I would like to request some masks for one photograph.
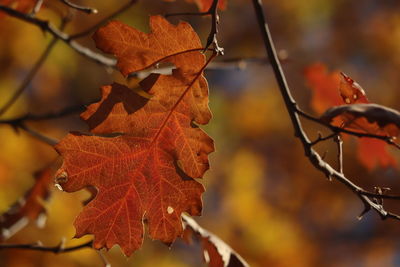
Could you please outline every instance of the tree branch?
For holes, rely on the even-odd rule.
[[[68,0],[59,0],[63,3],[69,7],[88,14],[96,14],[98,12],[97,9],[89,7],[83,6],[78,5],[73,3]]]
[[[9,249],[16,249],[29,250],[40,251],[51,252],[57,254],[62,253],[66,253],[78,250],[84,248],[92,248],[93,241],[88,241],[88,242],[78,245],[65,248],[64,246],[64,242],[60,242],[60,244],[59,245],[46,247],[44,246],[39,242],[32,244],[0,244],[0,250]]]
[[[224,49],[218,45],[217,37],[219,20],[218,9],[218,1],[220,0],[213,0],[211,5],[208,11],[204,12],[199,12],[191,13],[185,12],[181,13],[177,13],[165,14],[165,17],[178,16],[188,15],[189,16],[202,16],[211,15],[211,29],[207,39],[207,42],[205,47],[204,52],[213,44],[214,50],[218,55],[223,55],[224,53]]]
[[[53,38],[47,46],[43,53],[42,54],[31,69],[27,76],[26,76],[21,84],[15,92],[10,98],[4,105],[4,106],[0,108],[0,116],[4,114],[18,99],[29,85],[36,75],[49,56],[51,52],[55,46],[58,41],[57,37],[53,37]],[[67,21],[68,23],[69,18],[63,18],[61,24],[60,28],[61,30],[65,28]]]
[[[326,122],[325,122],[318,118],[316,118],[306,113],[300,109],[296,106],[295,108],[295,112],[301,116],[309,120],[319,124],[330,129],[334,134],[333,135],[341,133],[345,133],[358,137],[367,137],[381,140],[399,149],[400,149],[400,145],[398,143],[394,142],[393,137],[388,136],[378,135],[368,133],[364,133],[350,130],[332,125]]]
[[[375,210],[380,215],[382,219],[390,218],[400,220],[400,216],[386,211],[383,206],[377,203],[364,193],[365,190],[353,183],[341,173],[337,171],[321,158],[321,156],[312,148],[312,144],[303,129],[299,116],[297,104],[292,96],[283,71],[279,61],[263,11],[262,0],[252,0],[253,5],[267,54],[274,72],[280,92],[282,96],[288,113],[294,128],[294,135],[299,139],[303,146],[305,154],[316,169],[324,173],[326,177],[335,179],[346,186],[358,196],[364,204],[365,208],[362,215],[371,209]]]
[[[29,23],[38,26],[42,30],[49,33],[59,40],[61,40],[72,48],[80,54],[94,61],[95,62],[108,67],[114,68],[116,64],[116,60],[108,58],[89,49],[72,40],[69,35],[58,29],[52,25],[52,24],[45,20],[39,19],[33,16],[19,12],[6,6],[0,5],[0,10],[9,15]]]

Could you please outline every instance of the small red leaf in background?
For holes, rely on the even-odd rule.
[[[176,66],[171,75],[152,74],[140,83],[141,89],[152,97],[146,98],[127,87],[116,83],[102,87],[102,99],[97,103],[90,105],[81,116],[88,124],[92,134],[71,133],[56,146],[57,151],[63,156],[63,164],[57,174],[57,179],[65,192],[72,192],[91,186],[97,187],[98,192],[94,199],[84,208],[75,221],[76,237],[80,237],[86,234],[94,234],[94,247],[98,249],[119,244],[125,255],[130,255],[142,246],[144,231],[144,222],[147,222],[150,237],[170,244],[183,233],[181,214],[186,212],[192,215],[200,215],[202,207],[201,195],[205,188],[193,178],[201,178],[209,167],[208,156],[214,149],[213,140],[196,125],[206,125],[211,118],[211,113],[208,107],[208,85],[202,73],[206,63],[201,47],[200,40],[189,24],[182,22],[176,26],[171,24],[160,16],[152,16],[150,20],[151,32],[146,34],[119,22],[112,22],[97,31],[94,36],[96,46],[105,52],[114,54],[118,60],[118,68],[125,75],[131,72],[148,68],[160,62],[171,62]]]
[[[207,263],[209,267],[247,267],[249,266],[240,255],[238,255],[235,251],[219,238],[213,234],[209,232],[203,228],[195,221],[191,218],[189,216],[183,215],[183,222],[185,229],[183,238],[187,243],[191,243],[194,236],[201,243],[203,251],[203,260]]]
[[[326,66],[321,63],[315,63],[305,69],[305,77],[308,85],[312,90],[312,95],[311,106],[314,111],[320,115],[331,107],[346,104],[350,105],[354,104],[369,103],[363,88],[351,78],[345,74],[338,71],[328,72]],[[383,167],[396,166],[396,160],[390,153],[387,148],[387,143],[381,140],[370,138],[357,139],[357,157],[362,164],[370,170],[372,170],[378,166]],[[351,125],[351,130],[357,130],[361,132],[379,135],[386,135],[378,125],[369,123],[367,119],[359,117],[360,121],[350,123],[349,117],[343,117],[333,122],[335,126],[343,126],[344,121],[344,127]],[[393,129],[393,127],[388,128]]]
[[[207,12],[211,6],[213,2],[213,0],[185,0],[188,2],[195,2],[198,7],[201,13],[202,12]],[[224,10],[226,9],[227,1],[225,0],[219,0],[218,3],[218,7],[220,10]]]
[[[308,86],[312,89],[312,93],[311,106],[316,113],[321,114],[330,107],[343,104],[343,102],[340,96],[338,89],[340,85],[340,73],[336,71],[328,74],[328,69],[324,64],[320,63],[315,63],[305,69],[304,73]]]
[[[397,165],[396,160],[390,154],[387,150],[387,146],[383,145],[381,140],[370,138],[359,138],[358,143],[357,156],[361,163],[365,166],[370,170],[374,169],[376,166],[387,167],[393,167]],[[374,156],[366,156],[364,155],[374,154]]]
[[[42,227],[45,221],[46,217],[44,216],[46,212],[43,202],[49,198],[50,194],[50,186],[53,185],[53,173],[48,167],[38,172],[34,175],[35,179],[35,183],[23,197],[11,206],[9,210],[0,216],[0,227],[1,231],[0,236],[0,241],[8,239],[10,237],[27,225],[31,221],[36,220],[38,227]]]

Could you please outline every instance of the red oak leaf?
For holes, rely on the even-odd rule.
[[[188,2],[195,2],[198,7],[201,13],[202,12],[207,12],[211,6],[214,0],[185,0]],[[218,8],[221,10],[225,10],[226,8],[227,3],[226,0],[219,0],[218,3]]]
[[[96,47],[107,53],[115,55],[118,60],[117,66],[123,75],[148,68],[158,63],[169,62],[173,64],[184,72],[192,70],[198,71],[204,63],[204,57],[199,51],[203,49],[199,38],[188,23],[184,22],[180,22],[177,26],[171,24],[161,16],[152,16],[150,19],[150,27],[151,31],[148,35],[119,21],[113,21],[98,30],[93,37],[96,43]]]
[[[369,169],[371,170],[375,168],[375,166],[388,167],[395,167],[397,164],[395,158],[391,156],[387,148],[381,140],[370,138],[359,138],[358,143],[357,156],[361,163]],[[374,154],[374,156],[365,156],[370,154]]]
[[[10,237],[23,228],[30,221],[37,221],[38,226],[42,226],[45,221],[45,208],[42,201],[48,199],[50,195],[50,190],[49,188],[53,181],[53,173],[48,167],[38,172],[34,175],[35,179],[35,183],[23,197],[11,206],[9,210],[0,216],[0,227],[1,231],[0,236],[0,240],[4,240]]]
[[[355,104],[370,103],[367,98],[365,92],[362,87],[346,74],[336,71],[328,73],[326,66],[320,63],[315,63],[307,68],[305,72],[307,83],[312,90],[312,95],[311,106],[317,114],[322,114],[326,110],[334,106],[346,104],[350,105]],[[396,161],[387,149],[387,144],[383,141],[369,138],[358,139],[357,148],[357,156],[360,162],[366,167],[371,170],[378,166],[385,167],[392,166],[396,166]],[[347,127],[352,130],[357,130],[361,132],[379,135],[388,135],[386,131],[392,131],[393,127],[389,127],[384,130],[375,123],[369,123],[366,118],[358,118],[355,122],[347,113],[339,119],[335,119],[332,123],[337,126]],[[368,149],[374,148],[373,151]]]
[[[181,217],[182,212],[187,212],[192,215],[200,215],[202,207],[201,196],[204,190],[203,186],[192,178],[201,178],[209,167],[207,155],[214,150],[213,141],[196,124],[207,124],[211,117],[208,105],[208,85],[202,74],[206,65],[205,58],[201,53],[201,45],[197,36],[187,23],[181,23],[177,26],[170,25],[163,17],[155,16],[150,18],[152,33],[145,34],[118,22],[112,22],[98,31],[94,36],[97,47],[117,56],[121,72],[125,74],[148,67],[165,60],[174,63],[177,68],[169,75],[152,74],[141,82],[141,88],[152,97],[146,98],[119,83],[102,87],[102,99],[97,103],[90,105],[81,116],[89,125],[92,135],[71,133],[55,147],[64,158],[63,165],[58,172],[57,180],[65,191],[73,192],[89,186],[95,186],[99,193],[83,210],[75,221],[76,233],[77,237],[87,234],[95,234],[94,247],[98,249],[103,247],[110,248],[115,244],[119,244],[126,255],[130,255],[141,246],[143,239],[143,222],[147,222],[150,237],[171,244],[183,231]],[[190,40],[190,44],[184,43]]]

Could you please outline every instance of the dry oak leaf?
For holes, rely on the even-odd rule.
[[[64,191],[73,192],[89,186],[95,186],[99,193],[81,212],[74,223],[77,237],[87,234],[94,234],[94,247],[98,249],[103,247],[110,248],[115,244],[119,244],[125,254],[130,255],[141,246],[143,239],[143,223],[147,222],[150,237],[171,244],[183,231],[181,217],[182,211],[194,215],[200,215],[202,207],[201,195],[205,188],[193,178],[201,178],[209,167],[208,156],[214,149],[213,140],[196,125],[209,123],[211,113],[208,107],[208,85],[202,73],[206,65],[205,59],[200,50],[195,51],[181,43],[178,38],[187,38],[192,30],[188,24],[182,22],[177,26],[170,25],[163,17],[155,16],[150,18],[152,31],[147,35],[120,23],[112,22],[94,34],[97,46],[116,55],[120,63],[121,72],[126,73],[148,67],[161,60],[171,60],[178,68],[173,70],[172,75],[152,74],[141,82],[141,88],[152,97],[146,98],[119,83],[102,87],[102,99],[97,103],[90,105],[81,116],[89,125],[92,135],[71,133],[56,146],[57,151],[64,157],[63,166],[58,170],[57,178]],[[115,32],[120,41],[126,36],[142,44],[133,46],[129,41],[116,44],[110,38],[110,32]],[[182,27],[187,30],[177,31],[169,35],[163,31]],[[201,46],[197,36],[191,39],[196,48]],[[177,51],[169,47],[180,43]],[[123,61],[124,55],[130,60]],[[149,40],[157,44],[153,47]],[[167,37],[162,41],[155,41]]]
[[[46,211],[43,202],[49,198],[50,194],[50,185],[53,184],[53,172],[48,168],[46,168],[34,174],[35,182],[33,186],[28,190],[22,198],[12,205],[8,211],[0,215],[0,241],[7,239],[27,225],[29,221],[33,221],[36,220],[38,227],[43,227],[46,218],[45,215]]]
[[[144,33],[121,22],[117,21],[112,21],[100,29],[92,36],[96,43],[96,47],[106,53],[110,53],[117,57],[117,66],[121,73],[126,76],[130,73],[148,68],[159,63],[168,62],[173,64],[184,72],[198,72],[204,64],[204,57],[199,51],[203,49],[199,38],[195,32],[189,24],[185,22],[181,22],[176,26],[170,23],[161,16],[150,16],[150,33]]]
[[[203,252],[203,256],[204,260],[208,265],[210,267],[248,267],[249,265],[243,258],[228,245],[218,237],[200,226],[197,222],[188,216],[184,214],[182,217],[185,230],[183,238],[187,243],[191,243],[193,238],[194,237],[199,240],[202,246]]]
[[[329,74],[327,67],[321,63],[316,63],[311,65],[304,70],[304,74],[308,85],[312,90],[312,94],[311,105],[312,109],[319,114],[321,114],[330,107],[339,105],[343,104],[343,102],[338,91],[340,84],[340,73],[336,71]]]
[[[400,127],[400,113],[396,110],[376,104],[354,104],[350,105],[345,105],[333,107],[327,110],[320,118],[330,123],[336,118],[340,117],[346,128],[353,129],[360,132],[382,135],[391,137],[395,137],[399,135]]]

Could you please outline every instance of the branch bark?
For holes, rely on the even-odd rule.
[[[400,220],[400,216],[396,214],[386,211],[383,206],[377,203],[372,199],[370,198],[371,194],[366,194],[366,191],[352,182],[343,174],[337,171],[325,161],[321,157],[312,147],[313,143],[309,139],[303,128],[299,115],[299,109],[296,102],[292,96],[283,71],[279,61],[267,22],[263,10],[262,0],[252,0],[253,5],[267,54],[278,84],[279,89],[283,99],[294,129],[294,134],[300,141],[303,147],[306,156],[316,169],[324,173],[326,177],[335,179],[346,186],[349,189],[364,203],[364,210],[361,215],[372,209],[376,211],[380,215],[382,219],[390,218]]]

